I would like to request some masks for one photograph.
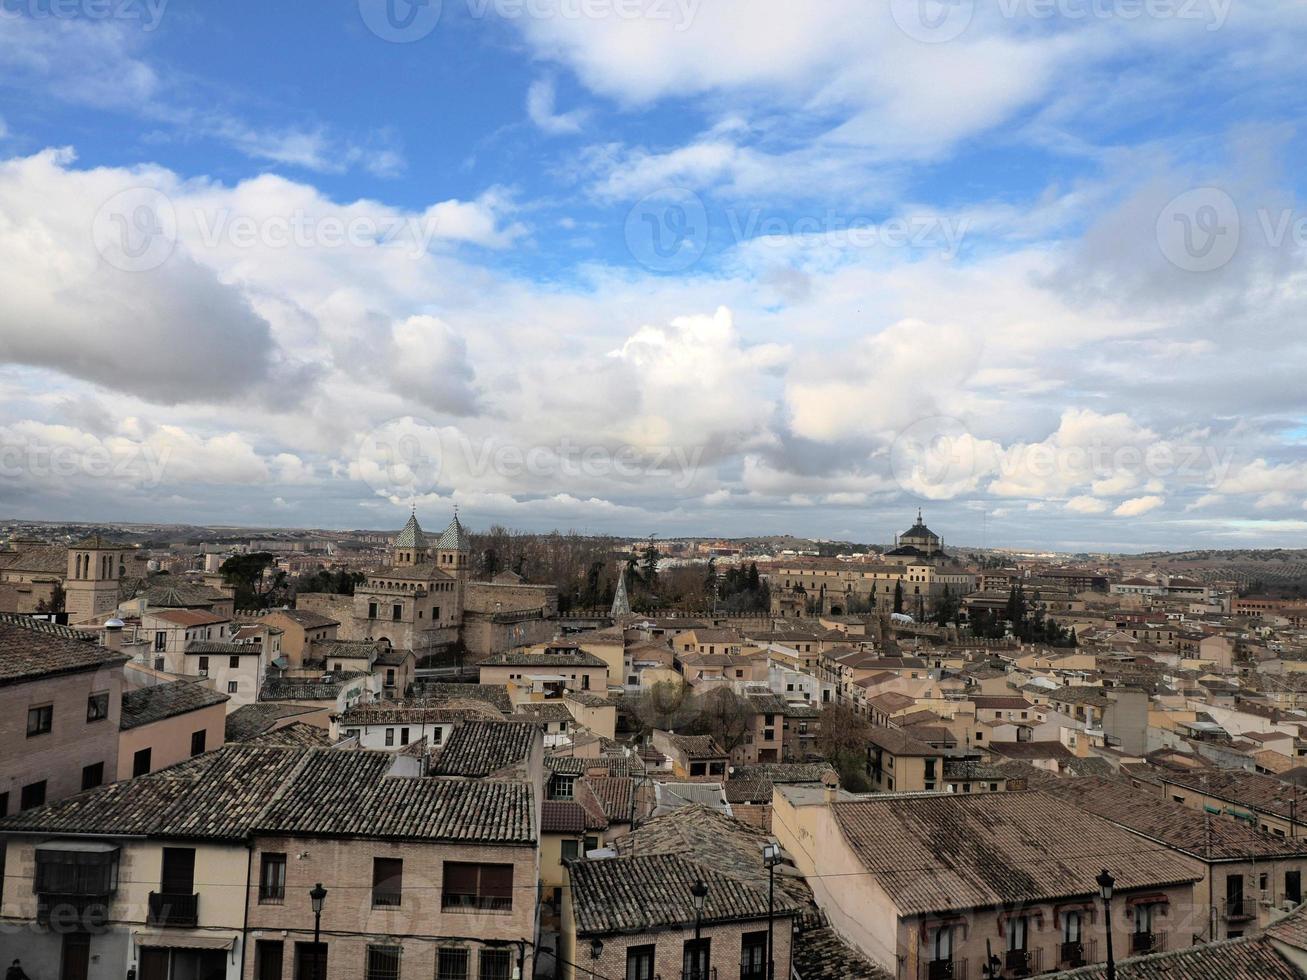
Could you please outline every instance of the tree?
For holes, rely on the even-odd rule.
[[[646,589],[653,591],[656,586],[660,555],[651,536],[643,552],[643,578]]]
[[[56,613],[65,611],[64,606],[66,595],[65,591],[61,583],[56,582],[52,587],[49,601],[43,599],[38,602],[36,610],[39,613]]]
[[[281,603],[286,597],[286,572],[275,569],[275,557],[269,551],[234,555],[224,561],[219,570],[227,584],[235,588],[235,607],[244,610],[262,610]]]
[[[901,614],[903,611],[903,597],[904,599],[902,584],[901,580],[896,581],[893,602],[893,612]]]
[[[482,575],[489,580],[499,573],[502,569],[502,565],[497,551],[495,547],[491,546],[485,549],[482,554]]]
[[[822,709],[819,732],[815,743],[818,751],[839,773],[841,785],[850,792],[868,792],[872,788],[866,773],[867,751],[871,733],[871,723],[850,708],[840,703],[828,703]]]
[[[750,728],[755,711],[749,701],[728,687],[720,687],[702,696],[699,700],[699,713],[691,727],[695,732],[712,736],[719,746],[729,754],[743,744]]]
[[[697,705],[693,690],[689,685],[679,681],[666,680],[658,682],[631,699],[631,714],[642,735],[654,729],[673,730],[683,728],[692,722],[697,712]]]

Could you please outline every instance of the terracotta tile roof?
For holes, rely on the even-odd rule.
[[[1089,895],[1095,891],[1094,878],[1105,864],[1111,866],[1120,891],[1195,881],[1201,876],[1200,865],[1041,792],[1008,792],[978,795],[941,794],[891,797],[833,804],[833,811],[846,839],[867,870],[894,899],[902,916]]]
[[[515,709],[513,715],[514,720],[523,720],[538,724],[544,724],[573,721],[573,716],[569,709],[559,701],[520,703]]]
[[[326,729],[306,722],[296,721],[279,728],[275,728],[254,736],[244,743],[251,745],[303,747],[308,748],[329,746],[331,742],[330,735]]]
[[[451,698],[445,699],[415,698],[402,700],[357,703],[336,716],[341,726],[399,724],[422,724],[474,720],[497,721],[505,717],[487,701],[470,698]]]
[[[628,777],[637,773],[643,773],[644,767],[639,759],[625,756],[603,756],[592,758],[579,757],[568,755],[550,755],[545,757],[544,763],[547,769],[554,773],[564,775],[584,775],[588,770],[603,769],[612,777]]]
[[[186,713],[222,704],[230,700],[228,694],[217,692],[196,679],[185,679],[123,692],[120,729],[126,730]]]
[[[588,936],[618,933],[640,933],[659,928],[681,928],[694,923],[696,916],[691,888],[698,879],[710,886],[701,921],[708,923],[767,919],[769,901],[765,889],[755,889],[703,865],[674,854],[649,854],[645,855],[570,862],[569,867],[577,935]],[[779,896],[775,904],[777,918],[792,916],[796,910]]]
[[[1265,932],[1269,937],[1294,947],[1307,950],[1307,905],[1300,905],[1293,912],[1268,927]]]
[[[327,679],[316,677],[301,678],[291,677],[270,677],[266,679],[259,695],[260,701],[334,701],[350,682],[370,676],[366,673],[355,671],[344,671],[334,673]]]
[[[489,779],[457,780],[387,776],[396,757],[386,752],[309,749],[306,761],[256,823],[257,832],[286,835],[530,844],[535,841],[532,787],[527,782]]]
[[[1210,795],[1241,807],[1254,807],[1258,810],[1286,818],[1291,817],[1291,802],[1299,817],[1307,813],[1307,791],[1288,784],[1273,776],[1238,770],[1207,768],[1166,774],[1162,777],[1168,782],[1201,792],[1205,790]]]
[[[419,686],[422,698],[433,701],[452,698],[462,699],[467,698],[486,701],[506,716],[512,713],[513,707],[506,688],[502,685],[467,684],[436,682],[421,682]]]
[[[594,795],[610,822],[621,823],[631,823],[634,815],[634,798],[635,780],[629,777],[615,776],[587,776],[583,781]]]
[[[607,667],[607,662],[592,654],[578,649],[559,653],[539,653],[509,652],[498,654],[480,662],[480,667],[509,666],[530,668],[544,672],[551,672],[560,667]]]
[[[586,829],[587,817],[585,809],[576,801],[554,800],[544,800],[541,805],[541,833],[582,834]]]
[[[508,721],[501,722],[469,721],[453,731],[435,762],[433,772],[441,775],[483,777],[525,762],[542,738],[536,724]]]
[[[263,653],[261,645],[246,643],[242,644],[218,641],[196,640],[186,644],[185,653],[189,655],[246,656],[259,656]]]
[[[1134,831],[1202,859],[1278,859],[1296,855],[1307,856],[1307,839],[1293,841],[1265,833],[1240,821],[1225,819],[1211,819],[1203,812],[1160,796],[1142,793],[1125,780],[1099,777],[1050,780],[1039,787],[1042,791]]]
[[[282,718],[309,713],[318,709],[297,705],[281,704],[273,702],[259,702],[241,706],[227,715],[225,727],[225,739],[228,743],[245,741],[269,729]]]
[[[869,960],[857,950],[842,939],[829,926],[806,931],[796,937],[792,947],[792,962],[794,974],[802,980],[891,980],[890,974]]]
[[[326,640],[311,642],[310,647],[313,659],[326,660],[327,658],[358,659],[369,662],[385,648],[385,644],[374,641]]]
[[[724,757],[728,754],[718,746],[711,735],[681,735],[668,733],[667,740],[670,744],[685,754],[687,759],[712,759]]]
[[[934,757],[941,755],[942,751],[915,738],[903,731],[879,726],[870,726],[867,732],[867,740],[873,745],[894,756]]]
[[[68,549],[62,546],[42,546],[24,549],[20,554],[6,557],[8,562],[0,566],[9,570],[43,574],[63,578],[68,571]]]
[[[987,748],[991,753],[1013,759],[1048,759],[1070,761],[1074,756],[1060,741],[1046,740],[1037,741],[1012,742],[992,741],[988,743]]]
[[[1301,975],[1276,952],[1271,943],[1262,937],[1230,940],[1189,947],[1170,952],[1117,961],[1116,974],[1118,980],[1176,980],[1180,978],[1202,978],[1206,980],[1297,980]],[[1106,964],[1051,975],[1068,980],[1099,980],[1107,977]]]
[[[205,754],[159,772],[105,786],[0,821],[0,830],[63,834],[89,834],[208,838],[237,840],[244,838],[277,789],[305,758],[302,750],[234,745]]]
[[[278,614],[288,619],[303,629],[318,629],[341,625],[339,621],[311,610],[293,608],[273,609],[270,614]]]
[[[46,676],[116,667],[130,659],[126,655],[98,646],[92,634],[14,614],[0,614],[0,686],[27,681]]]

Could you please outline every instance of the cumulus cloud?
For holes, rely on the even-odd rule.
[[[532,122],[545,133],[552,135],[565,135],[579,132],[586,120],[587,114],[582,110],[559,113],[555,110],[556,94],[555,81],[551,78],[542,78],[535,81],[529,86],[526,103],[528,115]]]
[[[1154,510],[1164,505],[1166,499],[1157,495],[1150,495],[1130,499],[1123,502],[1112,511],[1114,515],[1120,517],[1128,517],[1139,516]]]

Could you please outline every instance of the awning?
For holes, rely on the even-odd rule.
[[[133,934],[133,938],[136,945],[143,947],[194,949],[221,950],[231,950],[235,943],[235,936],[229,937],[198,935],[188,935],[184,933],[170,930],[169,932],[150,932],[140,931]]]

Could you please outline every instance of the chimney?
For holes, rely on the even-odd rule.
[[[104,623],[104,646],[108,649],[116,651],[121,650],[124,624],[122,620],[115,617],[110,619]]]

